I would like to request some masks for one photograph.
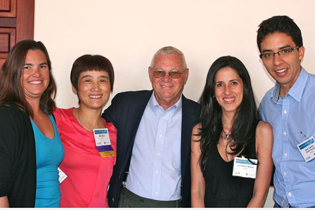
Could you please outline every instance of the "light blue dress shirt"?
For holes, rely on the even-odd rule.
[[[280,96],[280,87],[278,83],[270,90],[266,94],[261,102],[259,110],[263,121],[270,123],[273,127],[274,141],[272,157],[276,168],[274,176],[274,184],[275,188],[274,197],[275,201],[282,207],[287,207],[290,205],[294,207],[310,207],[315,206],[315,159],[306,163],[297,147],[298,144],[310,137],[315,136],[315,76],[308,73],[302,68],[299,77],[286,95],[282,99]]]
[[[128,176],[126,182],[126,188],[137,195],[150,199],[165,201],[178,200],[181,196],[180,188],[181,184],[181,138],[182,116],[182,97],[172,106],[165,111],[157,102],[153,93],[146,107],[137,131],[133,148]]]

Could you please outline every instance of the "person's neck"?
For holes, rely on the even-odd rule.
[[[234,118],[235,114],[234,113],[230,113],[224,112],[222,114],[222,123],[223,131],[227,134],[231,134],[231,130],[234,122]]]
[[[43,113],[43,112],[40,108],[40,100],[30,99],[31,98],[26,98],[27,101],[31,108],[33,112],[34,117],[32,118],[34,118],[39,115]]]
[[[180,98],[181,95],[179,95],[179,97],[170,100],[158,98],[154,93],[154,96],[158,104],[165,110],[166,110],[172,106],[177,103]]]
[[[291,87],[280,86],[280,97],[283,98],[284,98],[284,97],[289,91]]]
[[[80,106],[80,107],[74,109],[74,114],[78,121],[86,130],[93,131],[93,129],[98,128],[103,128],[104,126],[104,124],[100,115],[101,115],[101,113],[102,109],[90,109],[83,107]]]

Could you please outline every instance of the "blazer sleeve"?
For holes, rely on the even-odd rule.
[[[0,197],[9,195],[9,184],[11,179],[10,178],[11,171],[14,163],[15,155],[15,148],[17,143],[17,134],[18,130],[16,128],[16,122],[14,121],[14,117],[12,114],[2,107],[0,107],[0,172],[1,170],[0,177]]]

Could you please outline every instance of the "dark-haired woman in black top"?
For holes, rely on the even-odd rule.
[[[225,56],[216,60],[210,68],[207,77],[206,84],[200,99],[201,110],[200,117],[200,123],[194,127],[192,137],[191,148],[192,146],[191,161],[192,187],[192,207],[263,207],[267,196],[271,178],[273,165],[271,156],[272,152],[273,138],[272,129],[270,125],[259,120],[259,118],[249,75],[247,69],[239,59],[229,56]]]

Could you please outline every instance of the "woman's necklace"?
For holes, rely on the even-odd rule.
[[[79,111],[77,111],[78,120],[80,125],[85,129],[88,130],[83,124],[81,121]],[[89,131],[90,131],[90,130],[89,129]]]
[[[222,131],[224,135],[223,134],[223,139],[227,139],[231,138],[231,134],[226,132],[222,129]]]
[[[85,129],[91,132],[93,131],[93,129],[89,129],[83,125],[83,123],[81,121],[79,111],[77,111],[78,121],[81,126]],[[101,127],[97,126],[97,128],[103,128],[101,125]]]

